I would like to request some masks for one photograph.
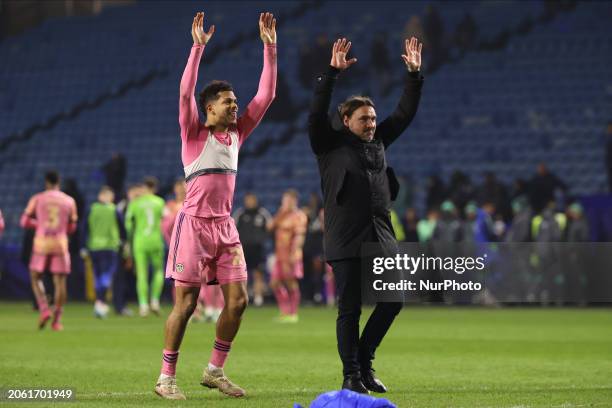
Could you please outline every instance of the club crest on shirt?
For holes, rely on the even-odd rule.
[[[182,263],[178,263],[177,265],[176,263],[176,271],[180,273],[181,271],[182,273],[184,269],[184,265]]]

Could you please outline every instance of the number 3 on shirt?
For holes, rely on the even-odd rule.
[[[60,211],[59,207],[56,205],[48,205],[46,209],[47,209],[47,218],[46,227],[49,229],[55,229],[59,226],[60,218],[59,220]]]

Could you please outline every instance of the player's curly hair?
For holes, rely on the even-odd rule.
[[[218,93],[220,92],[233,91],[233,87],[229,82],[221,80],[214,80],[205,86],[205,88],[200,92],[199,97],[199,103],[201,111],[206,115],[206,106],[209,102],[217,100],[219,97]]]
[[[340,104],[339,109],[341,119],[345,116],[351,117],[355,110],[363,106],[370,106],[375,109],[375,105],[369,97],[365,96],[358,95],[354,95],[347,98],[344,102]]]

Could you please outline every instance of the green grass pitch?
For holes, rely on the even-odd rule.
[[[65,332],[38,331],[35,327],[37,318],[27,303],[0,303],[0,388],[19,387],[35,388],[70,387],[76,389],[76,401],[65,406],[113,406],[291,407],[296,402],[306,405],[320,393],[339,388],[341,381],[341,371],[335,343],[335,310],[304,308],[298,325],[275,323],[276,310],[272,308],[248,309],[226,366],[226,373],[250,394],[243,400],[231,399],[199,385],[202,368],[208,359],[214,336],[214,326],[203,323],[190,324],[182,347],[178,365],[178,381],[189,400],[180,402],[162,400],[152,392],[160,368],[164,318],[121,318],[112,316],[103,321],[94,319],[91,305],[69,303],[65,310]],[[400,315],[379,350],[375,365],[378,374],[391,391],[384,395],[400,407],[612,407],[612,309],[499,309],[406,307]],[[8,404],[5,399],[0,406],[49,406],[49,402]]]

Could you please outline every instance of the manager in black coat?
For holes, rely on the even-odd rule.
[[[344,380],[342,387],[363,393],[370,391],[385,392],[387,388],[375,377],[372,366],[375,351],[401,308],[402,303],[378,303],[359,337],[359,319],[361,312],[361,274],[360,257],[361,245],[366,242],[379,242],[383,247],[392,251],[396,244],[390,217],[391,201],[396,197],[399,185],[391,168],[386,165],[385,150],[399,137],[415,116],[420,97],[423,79],[420,73],[422,45],[414,37],[406,41],[403,58],[409,71],[403,93],[395,111],[378,126],[374,103],[368,97],[356,96],[348,98],[340,107],[332,123],[328,113],[333,87],[339,74],[357,61],[345,58],[352,44],[345,39],[338,39],[333,46],[331,62],[327,73],[318,77],[309,117],[309,136],[312,149],[317,157],[324,199],[325,233],[324,241],[326,260],[333,268],[339,300],[337,324],[338,349],[343,365]]]

